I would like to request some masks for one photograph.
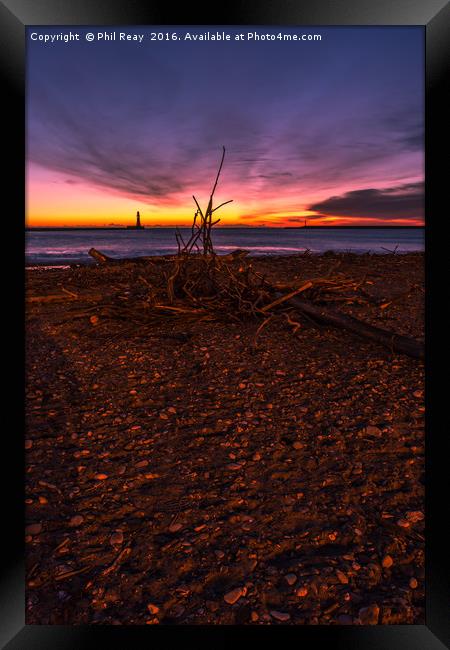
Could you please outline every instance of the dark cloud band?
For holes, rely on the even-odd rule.
[[[405,184],[395,188],[377,189],[370,188],[352,191],[339,196],[333,196],[325,200],[310,205],[307,209],[329,216],[369,218],[370,219],[377,218],[386,220],[404,218],[424,218],[424,191],[423,182],[410,184]]]

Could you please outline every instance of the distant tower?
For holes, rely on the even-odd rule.
[[[140,213],[141,212],[137,211],[136,216],[136,225],[131,225],[127,226],[127,229],[134,229],[143,230],[145,226],[141,225],[140,217]]]

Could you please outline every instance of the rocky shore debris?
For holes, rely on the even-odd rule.
[[[151,306],[145,311],[150,288],[138,278],[142,274],[163,297],[172,262],[157,262],[154,266],[135,263],[27,272],[27,292],[41,296],[64,287],[79,297],[56,301],[30,303],[27,308],[27,440],[33,442],[26,451],[26,607],[28,624],[138,624],[355,625],[424,624],[424,396],[413,395],[424,385],[423,362],[306,319],[295,333],[285,316],[275,316],[254,339],[263,317],[235,319],[213,312],[204,321],[188,312],[157,316]],[[252,259],[253,270],[273,285],[299,286],[308,278],[339,276],[370,292],[366,302],[340,302],[340,311],[420,341],[423,335],[423,255],[297,256]],[[117,317],[116,305],[142,306],[142,319]],[[416,288],[382,311],[379,301],[412,285]],[[233,605],[223,598],[232,591],[246,588]],[[95,312],[101,319],[94,328],[88,318]],[[90,297],[102,295],[101,305]]]

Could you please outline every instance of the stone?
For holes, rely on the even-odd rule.
[[[412,577],[409,581],[409,585],[411,589],[416,589],[418,586],[418,582],[416,578]]]
[[[297,579],[297,578],[296,574],[290,573],[285,576],[286,583],[287,582],[290,586],[294,585]]]
[[[155,604],[151,603],[147,605],[147,608],[150,613],[154,615],[158,613],[159,611],[159,607]]]
[[[397,522],[398,527],[407,528],[410,526],[410,522],[405,519],[399,519]]]
[[[348,578],[346,574],[339,570],[336,570],[336,575],[338,579],[341,584],[348,584]]]
[[[122,544],[124,540],[124,536],[121,530],[117,530],[111,535],[110,540],[110,544],[114,546],[118,546]]]
[[[174,523],[169,526],[169,531],[174,533],[179,531],[183,528],[183,524],[174,522]]]
[[[308,593],[308,588],[304,586],[302,586],[297,590],[296,595],[299,597],[305,597]]]
[[[109,477],[105,474],[103,473],[99,473],[94,476],[95,480],[102,481],[107,479]]]
[[[379,618],[380,610],[377,604],[373,604],[371,605],[360,609],[358,615],[360,621],[362,625],[377,625]]]
[[[383,434],[380,428],[372,425],[370,425],[365,428],[365,434],[371,436],[379,437]]]
[[[293,444],[293,448],[298,450],[303,448],[304,446],[304,444],[298,441],[295,441]]]
[[[382,562],[382,566],[385,568],[390,568],[393,564],[394,563],[392,558],[390,555],[386,555],[383,559]]]
[[[242,596],[243,594],[243,589],[241,588],[236,588],[231,591],[224,595],[224,601],[231,605],[235,604]]]
[[[282,622],[286,622],[286,621],[290,620],[290,614],[285,612],[281,612],[276,610],[273,610],[269,612],[273,618]]]
[[[75,515],[70,519],[69,526],[72,527],[76,527],[82,524],[84,520],[83,516],[79,515]]]
[[[42,530],[42,524],[38,523],[34,523],[36,524],[31,524],[25,527],[25,533],[28,535],[34,536],[32,535],[38,535]]]

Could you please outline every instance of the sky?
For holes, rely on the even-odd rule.
[[[279,28],[105,27],[27,28],[27,123],[26,226],[101,226],[133,224],[138,209],[144,226],[191,225],[195,208],[193,194],[205,208],[224,145],[227,153],[215,198],[216,203],[234,200],[214,214],[221,218],[220,226],[281,226],[310,225],[422,225],[424,220],[424,41],[422,28]],[[239,40],[223,41],[185,41],[185,32],[198,35],[220,31],[234,36],[256,31],[260,34],[321,34],[322,41]],[[71,33],[79,35],[79,40],[46,42],[31,38]],[[149,34],[155,30],[178,34],[179,40],[153,41]],[[118,41],[120,32],[143,36],[142,41]],[[96,40],[100,31],[116,32],[116,40]],[[86,41],[87,32],[94,32],[95,41]]]

